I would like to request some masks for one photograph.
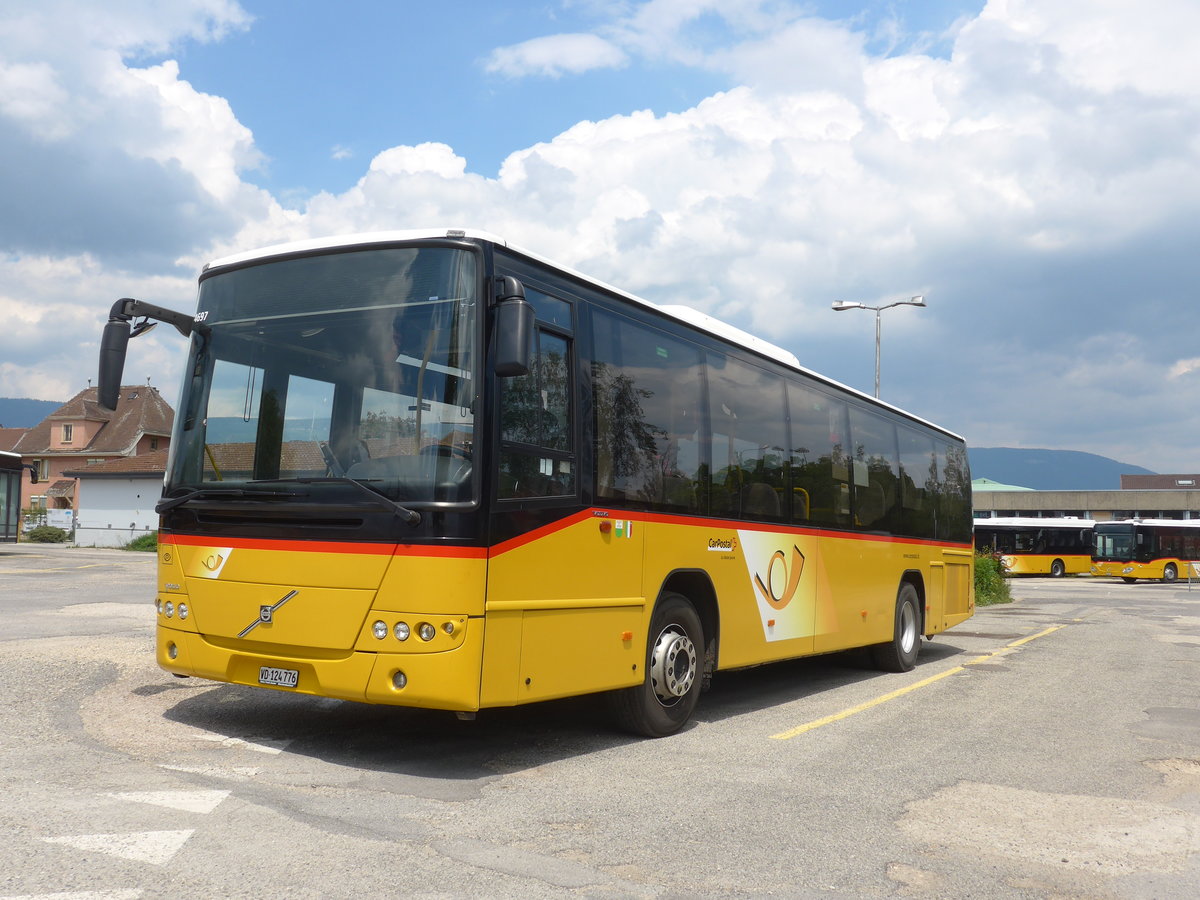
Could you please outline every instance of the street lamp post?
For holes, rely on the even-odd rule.
[[[875,311],[875,398],[880,398],[880,357],[881,335],[881,312],[886,309],[903,305],[922,307],[927,306],[923,296],[918,295],[877,306],[872,306],[856,301],[835,301],[832,305],[832,310],[839,311],[851,309],[863,309]]]

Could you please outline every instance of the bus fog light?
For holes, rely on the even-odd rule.
[[[393,687],[398,690],[405,688],[407,681],[407,677],[405,673],[401,671],[397,671],[393,674],[392,679]]]
[[[172,642],[167,644],[166,652],[169,659],[174,660],[178,657],[178,649],[176,644]]]
[[[189,609],[187,605],[181,602],[178,607],[178,613],[180,620],[184,620],[188,618],[189,613]]]
[[[174,604],[170,601],[166,601],[164,608],[164,613],[167,618],[171,618],[174,613]]]
[[[455,631],[455,623],[447,621],[443,625],[443,629],[447,635],[453,635]]]
[[[372,632],[375,638],[381,640],[385,639],[387,637],[389,629],[386,623],[382,621],[377,621],[373,623]]]
[[[422,641],[430,641],[435,637],[436,631],[433,625],[429,623],[421,623],[418,628],[418,634]]]
[[[410,626],[405,622],[398,622],[394,628],[394,634],[397,640],[402,642],[407,640],[410,635]]]

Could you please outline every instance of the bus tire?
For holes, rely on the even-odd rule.
[[[700,696],[704,662],[704,635],[699,616],[687,598],[675,592],[664,592],[655,605],[648,634],[643,683],[639,685],[614,692],[610,695],[612,708],[618,724],[621,728],[646,737],[664,737],[679,731],[691,717]]]
[[[1065,576],[1065,566],[1062,560],[1058,559],[1055,559],[1050,566],[1050,573],[1051,577],[1059,578]]]
[[[1133,577],[1129,577],[1123,576],[1122,579],[1124,583],[1129,584],[1134,584],[1138,579]]]
[[[910,583],[906,582],[901,585],[896,599],[893,635],[891,641],[871,646],[872,659],[876,667],[884,671],[899,673],[909,671],[915,666],[920,647],[921,635],[921,619],[917,589]]]
[[[1176,582],[1178,578],[1178,570],[1174,563],[1167,563],[1164,567],[1162,582],[1169,584]]]

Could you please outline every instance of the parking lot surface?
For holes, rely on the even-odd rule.
[[[153,664],[153,555],[25,544],[0,547],[0,785],[0,896],[61,898],[463,896],[641,898],[708,897],[1200,897],[1200,587],[1079,578],[1016,580],[1013,604],[988,608],[925,646],[914,672],[880,675],[854,652],[717,675],[688,730],[660,741],[635,739],[611,729],[595,697],[484,712],[472,723],[448,714],[370,706],[171,677]]]

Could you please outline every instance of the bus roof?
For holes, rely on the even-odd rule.
[[[961,441],[962,436],[900,408],[806,368],[793,353],[700,311],[683,305],[663,305],[657,304],[513,244],[502,237],[482,230],[443,228],[368,232],[307,239],[274,245],[217,258],[203,266],[202,275],[217,269],[245,264],[274,257],[315,252],[322,250],[422,240],[471,240],[491,243],[563,272],[575,278],[717,337],[743,347],[847,393],[900,414]]]
[[[1120,525],[1124,526],[1145,525],[1160,527],[1164,526],[1190,528],[1200,528],[1200,519],[1167,519],[1145,518],[1112,520],[1096,524],[1100,525]]]
[[[1027,517],[998,517],[974,519],[973,524],[976,529],[983,528],[1008,528],[1057,527],[1091,528],[1097,523],[1091,519],[1075,517]]]

